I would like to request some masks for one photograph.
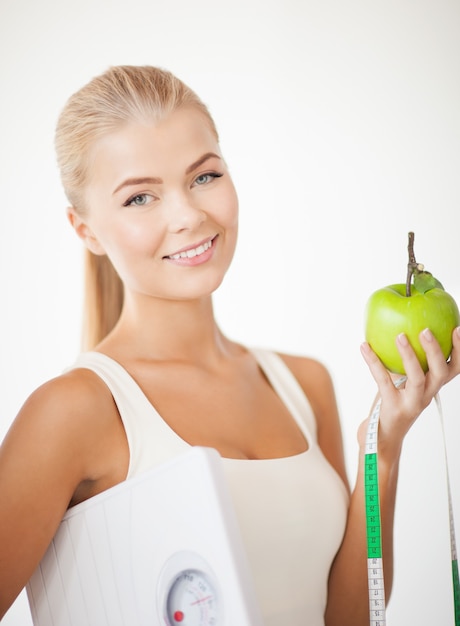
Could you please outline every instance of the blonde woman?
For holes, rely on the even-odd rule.
[[[41,386],[27,399],[3,443],[0,455],[0,617],[5,613],[36,568],[67,509],[196,445],[210,446],[220,453],[247,551],[259,603],[267,626],[360,626],[368,623],[365,517],[361,469],[351,494],[347,483],[339,419],[330,376],[323,366],[314,360],[245,347],[225,337],[213,317],[212,294],[221,283],[232,260],[237,238],[238,200],[214,124],[205,106],[189,88],[168,72],[152,67],[113,67],[71,96],[59,119],[56,136],[58,161],[69,204],[68,217],[87,249],[87,319],[84,350],[71,370]],[[368,345],[361,348],[382,397],[380,448],[380,485],[387,591],[391,588],[393,515],[399,458],[404,435],[437,391],[460,371],[460,333],[454,331],[452,359],[447,363],[429,329],[420,336],[430,367],[426,377],[404,335],[397,340],[408,375],[406,387],[399,390]],[[358,434],[361,451],[364,446],[364,424]]]

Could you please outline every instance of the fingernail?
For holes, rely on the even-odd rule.
[[[398,342],[403,346],[408,346],[409,344],[407,337],[404,333],[402,333],[397,336],[397,338]]]
[[[458,337],[460,337],[460,326],[458,326],[455,330]]]
[[[370,346],[367,342],[363,342],[360,347],[361,351],[363,355],[370,354],[371,351]]]
[[[427,328],[423,330],[423,334],[426,340],[430,342],[433,340],[433,335],[429,328]]]

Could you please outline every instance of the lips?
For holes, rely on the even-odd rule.
[[[163,258],[175,260],[182,259],[190,259],[199,256],[203,254],[212,247],[215,237],[206,240],[199,244],[195,247],[185,248],[175,253],[174,253]]]

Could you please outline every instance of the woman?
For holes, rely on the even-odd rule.
[[[361,468],[351,495],[347,483],[339,420],[330,376],[322,365],[310,359],[249,349],[225,338],[213,317],[212,293],[219,286],[231,262],[237,238],[238,201],[220,146],[216,129],[205,106],[190,89],[169,73],[152,67],[114,67],[72,96],[58,119],[56,146],[63,184],[70,203],[67,216],[87,249],[88,313],[86,349],[72,369],[36,390],[26,401],[4,441],[0,456],[0,532],[1,542],[0,617],[6,611],[34,571],[67,509],[185,450],[190,445],[212,446],[221,454],[253,574],[259,603],[267,626],[367,625],[368,619],[365,519]],[[397,340],[408,376],[405,388],[396,390],[390,376],[366,343],[362,353],[376,381],[382,398],[379,458],[384,557],[387,591],[392,587],[392,525],[399,458],[404,435],[441,386],[460,372],[460,330],[454,331],[452,357],[447,364],[429,329],[420,336],[431,368],[425,377],[405,336]],[[360,450],[364,449],[365,422],[359,430]]]

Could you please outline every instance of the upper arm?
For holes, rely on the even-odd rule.
[[[103,470],[94,461],[98,453],[98,440],[101,436],[99,421],[95,416],[98,409],[103,411],[107,399],[91,391],[91,386],[85,385],[83,394],[81,381],[71,376],[63,376],[47,383],[35,391],[27,400],[13,423],[0,448],[0,619],[29,578],[46,550],[77,488],[82,481],[96,479]]]
[[[349,486],[345,463],[341,426],[333,384],[331,377],[325,366],[316,360],[288,355],[282,355],[284,360],[295,376],[305,393],[312,407],[316,419],[318,443],[324,455],[337,472],[349,489]]]

